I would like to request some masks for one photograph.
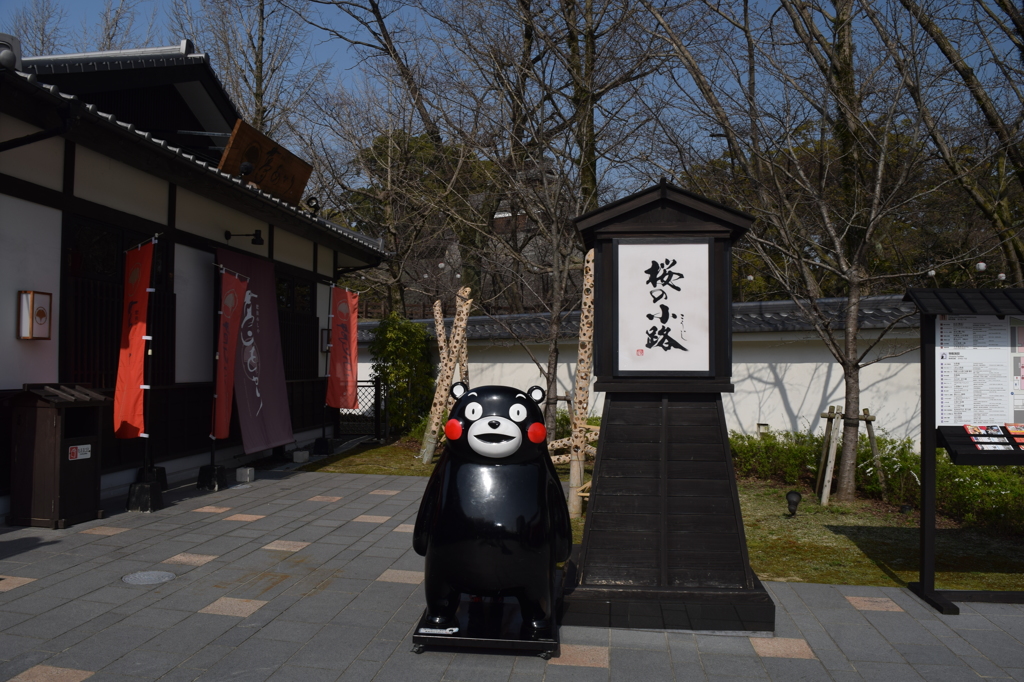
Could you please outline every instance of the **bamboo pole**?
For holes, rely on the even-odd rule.
[[[458,293],[456,313],[451,334],[447,341],[447,352],[441,357],[434,398],[420,452],[421,461],[426,464],[432,460],[438,440],[438,432],[443,414],[448,405],[448,399],[455,366],[462,354],[462,347],[465,343],[465,332],[468,315],[473,300],[468,298],[471,292],[470,287],[463,287]]]
[[[584,266],[583,295],[580,314],[578,356],[574,388],[573,401],[572,438],[570,450],[569,513],[571,518],[576,519],[582,517],[582,499],[578,493],[583,483],[585,454],[588,433],[586,422],[589,406],[589,385],[591,375],[593,352],[594,304],[594,284],[593,263],[594,253],[592,249],[587,254]]]

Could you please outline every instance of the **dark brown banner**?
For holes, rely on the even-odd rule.
[[[249,278],[249,286],[242,299],[234,376],[235,398],[241,427],[244,451],[249,454],[293,442],[278,321],[274,263],[226,250],[218,249],[216,255],[219,264]]]
[[[331,315],[329,319],[331,326],[328,381],[326,403],[329,407],[344,409],[358,409],[357,382],[358,356],[357,336],[358,322],[358,293],[339,287],[331,287]]]
[[[125,253],[124,295],[119,357],[114,398],[114,427],[115,437],[123,439],[136,438],[145,433],[144,397],[146,344],[148,303],[154,243],[150,241]]]
[[[236,362],[235,358],[243,305],[248,287],[248,281],[240,278],[227,269],[220,272],[220,293],[221,303],[218,318],[217,352],[212,430],[211,435],[218,440],[229,437],[231,410],[234,391],[234,382]]]

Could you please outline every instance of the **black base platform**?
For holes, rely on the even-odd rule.
[[[227,489],[229,485],[226,468],[219,465],[205,465],[200,467],[196,487],[200,490],[206,490],[215,491]]]
[[[666,588],[631,586],[577,586],[575,564],[570,560],[567,564],[565,591],[563,595],[560,622],[564,625],[634,629],[662,629],[716,632],[773,632],[775,628],[775,604],[761,582],[755,576],[753,589],[699,587]]]
[[[414,653],[421,653],[425,646],[484,649],[507,650],[531,653],[547,659],[558,650],[559,644],[557,638],[532,640],[521,638],[522,619],[518,602],[515,598],[470,598],[464,595],[456,615],[458,625],[457,632],[447,633],[430,623],[425,609],[413,635]]]

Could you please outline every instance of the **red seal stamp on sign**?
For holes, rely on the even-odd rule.
[[[641,357],[644,356],[644,349],[637,349],[636,354],[636,355]]]

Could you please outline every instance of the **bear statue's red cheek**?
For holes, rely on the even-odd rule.
[[[455,419],[451,419],[446,423],[445,430],[445,435],[449,441],[453,441],[458,440],[462,435],[463,428],[460,422]]]
[[[544,441],[546,437],[546,428],[542,423],[538,422],[531,425],[528,430],[528,437],[531,442],[536,443],[540,443]]]

